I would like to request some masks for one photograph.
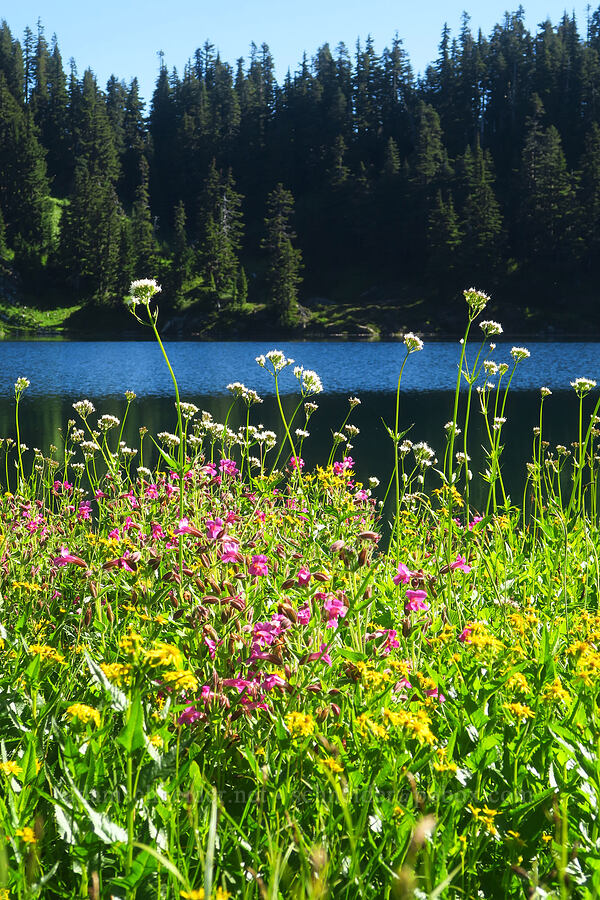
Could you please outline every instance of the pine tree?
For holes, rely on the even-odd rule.
[[[203,200],[203,239],[202,252],[206,276],[214,282],[216,292],[220,296],[227,295],[234,297],[239,262],[238,255],[242,243],[243,227],[241,208],[242,197],[235,189],[235,183],[231,170],[225,176],[217,170],[213,159],[207,178]]]
[[[503,240],[501,211],[492,186],[494,182],[491,159],[489,153],[482,151],[478,137],[474,149],[468,148],[463,158],[462,166],[465,196],[460,217],[460,228],[463,235],[463,270],[475,274],[489,272],[498,266],[502,258]]]
[[[192,254],[188,244],[186,230],[186,216],[184,203],[180,201],[174,209],[173,222],[173,251],[169,283],[169,289],[175,304],[180,298],[183,286],[189,279],[191,270]]]
[[[290,327],[296,325],[299,317],[298,304],[298,289],[301,282],[302,256],[301,251],[292,244],[296,236],[291,224],[294,206],[294,201],[291,192],[285,189],[281,183],[270,194],[267,201],[267,216],[265,220],[266,234],[262,242],[262,248],[267,251],[268,263],[268,270],[267,274],[271,303],[279,324],[283,327]]]
[[[428,244],[429,260],[435,271],[436,277],[451,272],[457,267],[462,238],[455,211],[452,193],[450,192],[446,201],[443,199],[441,190],[438,190],[434,206],[429,216],[428,231]]]
[[[156,243],[152,216],[150,208],[148,177],[148,163],[142,155],[140,162],[137,186],[131,216],[132,237],[134,241],[136,265],[140,277],[148,277],[153,272],[156,260]]]

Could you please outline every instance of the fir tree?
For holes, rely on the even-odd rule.
[[[284,328],[296,325],[299,317],[298,304],[298,289],[301,282],[302,256],[301,251],[293,245],[296,236],[291,223],[294,206],[292,193],[286,189],[279,183],[267,199],[267,216],[265,220],[265,236],[262,242],[263,249],[267,252],[268,270],[267,274],[271,305],[276,315],[278,323]]]

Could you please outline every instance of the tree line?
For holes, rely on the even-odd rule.
[[[163,56],[148,111],[135,78],[128,84],[113,75],[103,90],[89,68],[80,76],[73,61],[65,71],[56,36],[49,42],[41,25],[16,40],[5,21],[0,28],[0,256],[38,286],[102,306],[119,302],[133,277],[159,276],[173,305],[192,287],[221,306],[267,299],[282,325],[295,323],[303,270],[305,294],[328,286],[345,270],[372,272],[374,281],[421,277],[444,285],[481,276],[500,279],[516,268],[525,272],[542,268],[565,280],[598,274],[600,262],[600,8],[590,15],[582,36],[574,16],[564,15],[556,27],[547,21],[530,33],[521,7],[494,27],[490,35],[473,34],[466,13],[457,37],[444,25],[436,59],[418,79],[398,35],[379,55],[370,38],[354,47],[323,45],[278,84],[270,47],[251,45],[249,58],[230,66],[208,41],[198,48],[180,72],[168,69]]]

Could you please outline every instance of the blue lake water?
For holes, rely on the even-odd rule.
[[[170,396],[172,383],[157,346],[154,342],[4,341],[0,343],[0,395],[10,394],[16,377],[23,375],[31,380],[29,395],[92,395],[96,397],[113,396],[129,388],[142,397]],[[304,366],[318,372],[328,393],[390,392],[395,390],[399,367],[404,356],[404,344],[397,342],[295,342],[277,344],[278,348]],[[240,381],[266,395],[273,393],[273,380],[255,363],[255,357],[271,349],[273,343],[253,342],[184,342],[165,343],[179,382],[181,393],[189,396],[225,394],[228,382]],[[570,382],[579,376],[600,377],[600,343],[566,342],[535,342],[527,345],[532,357],[519,365],[511,388],[519,391],[536,390],[544,384],[553,390],[568,390]],[[457,342],[433,342],[425,344],[423,351],[411,355],[403,376],[403,389],[407,391],[446,391],[454,389],[460,348]],[[509,343],[499,342],[493,356],[496,361],[512,363]],[[298,384],[288,370],[281,379],[281,392],[294,391]],[[469,346],[469,356],[472,360],[477,348]]]
[[[121,416],[125,407],[124,390],[134,390],[138,397],[131,407],[125,437],[130,445],[137,446],[137,429],[143,424],[152,432],[175,429],[172,381],[155,342],[42,341],[0,341],[0,436],[14,436],[14,381],[24,375],[31,383],[22,400],[22,440],[46,452],[50,443],[61,444],[61,429],[75,414],[71,403],[88,397],[99,412]],[[293,342],[276,346],[302,366],[318,371],[325,389],[316,399],[320,407],[310,423],[311,436],[302,450],[308,465],[326,461],[334,430],[338,429],[348,410],[347,397],[354,394],[363,400],[349,420],[361,428],[350,454],[356,459],[359,476],[376,475],[383,481],[388,478],[392,463],[391,443],[382,422],[393,423],[397,377],[406,350],[401,342]],[[507,402],[503,465],[515,496],[524,482],[525,462],[531,457],[532,429],[538,423],[540,386],[548,386],[554,394],[545,401],[545,436],[553,443],[568,444],[577,437],[577,399],[569,383],[580,375],[600,381],[600,343],[528,343],[531,357],[518,364]],[[272,342],[194,342],[169,342],[165,345],[178,379],[182,398],[210,411],[218,421],[224,421],[231,400],[225,386],[232,381],[241,381],[265,398],[265,403],[252,409],[252,421],[282,433],[273,393],[273,379],[255,363],[255,357],[271,349]],[[460,350],[459,342],[431,342],[409,358],[403,374],[400,423],[414,441],[426,440],[442,457],[445,443],[444,425],[451,417]],[[485,466],[481,445],[485,442],[483,420],[474,397],[469,449],[475,474]],[[291,412],[298,397],[298,384],[289,368],[282,374],[280,384],[287,410]],[[492,359],[512,363],[509,343],[499,342]],[[586,408],[593,408],[593,394],[586,402]],[[469,348],[469,357],[472,361],[477,348]],[[305,424],[300,415],[293,427]]]

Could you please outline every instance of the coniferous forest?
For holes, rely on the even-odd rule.
[[[473,34],[466,13],[457,37],[444,26],[434,62],[417,79],[399,35],[379,55],[369,37],[352,47],[323,45],[278,84],[270,47],[251,45],[248,58],[229,63],[206,41],[179,70],[169,68],[162,57],[152,98],[145,104],[136,79],[128,84],[113,76],[104,87],[92,73],[64,63],[56,36],[49,39],[41,25],[17,39],[4,21],[0,29],[0,288],[40,305],[81,304],[80,323],[93,322],[120,305],[132,278],[153,276],[163,283],[163,308],[198,311],[199,321],[239,321],[257,309],[266,321],[286,328],[318,321],[317,309],[331,317],[339,304],[388,309],[388,331],[410,320],[411,297],[427,297],[425,322],[452,329],[452,295],[472,281],[487,288],[514,314],[514,322],[560,323],[582,302],[592,311],[600,266],[600,7],[583,27],[566,13],[558,25],[546,22],[530,33],[521,7],[485,34]]]

